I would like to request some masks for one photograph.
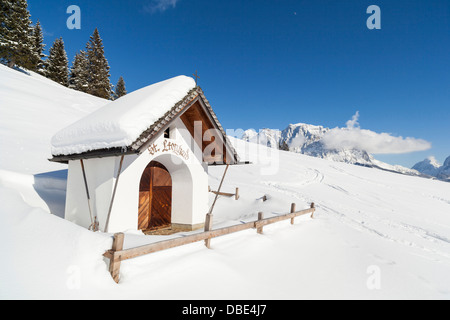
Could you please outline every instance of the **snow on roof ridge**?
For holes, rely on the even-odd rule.
[[[52,155],[61,155],[78,154],[95,150],[127,147],[132,143],[147,129],[187,95],[196,85],[194,79],[183,75],[165,80],[137,90],[108,104],[55,134],[52,140]]]

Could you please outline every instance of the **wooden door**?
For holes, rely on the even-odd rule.
[[[138,230],[153,230],[171,226],[172,193],[172,180],[169,172],[163,165],[157,162],[153,161],[146,168],[142,176],[140,186],[139,203],[139,207]]]

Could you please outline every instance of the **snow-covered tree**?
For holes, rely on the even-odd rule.
[[[104,47],[97,28],[96,28],[86,47],[86,52],[88,64],[87,68],[89,75],[88,93],[105,99],[111,99],[112,87],[110,80],[109,65],[104,53]]]
[[[60,39],[56,39],[49,51],[49,56],[47,60],[47,68],[45,74],[46,77],[65,86],[68,86],[68,76],[69,72],[68,67],[68,60],[66,52],[64,47],[64,43],[62,38],[58,38]]]
[[[89,88],[89,83],[88,62],[85,50],[80,52],[76,54],[70,71],[69,78],[69,87],[73,89],[87,93]]]
[[[119,97],[121,97],[126,95],[127,93],[124,80],[122,76],[121,76],[118,81],[116,87],[115,85],[114,100],[121,98]]]
[[[33,49],[35,56],[36,60],[35,64],[35,68],[34,70],[41,74],[44,74],[45,70],[45,63],[44,58],[48,57],[46,56],[44,52],[45,48],[43,33],[41,25],[39,21],[38,20],[33,30]]]
[[[0,3],[0,58],[12,68],[16,65],[33,70],[34,64],[37,60],[37,56],[34,51],[33,34],[33,29],[28,8],[27,0],[2,0]]]

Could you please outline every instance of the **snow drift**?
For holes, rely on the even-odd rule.
[[[41,160],[51,158],[51,138],[56,132],[105,105],[108,101],[69,89],[31,71],[28,76],[26,73],[17,71],[0,64],[0,133],[1,137],[0,144],[0,161],[1,169],[20,172],[35,173],[61,169],[61,165]]]

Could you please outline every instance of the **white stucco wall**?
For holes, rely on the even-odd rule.
[[[105,221],[109,208],[107,203],[101,200],[111,197],[114,179],[111,173],[114,169],[115,162],[115,158],[104,158],[102,159],[93,159],[84,161],[85,170],[91,199],[91,205],[92,215],[97,217],[100,222]],[[66,206],[65,218],[82,226],[88,228],[91,224],[91,220],[89,210],[85,185],[80,161],[70,161],[69,164]]]
[[[130,155],[125,157],[121,174],[111,214],[108,232],[112,233],[130,230],[137,230],[138,222],[139,196],[139,186],[142,174],[147,166],[151,161],[157,161],[163,164],[171,174],[173,187],[172,192],[172,224],[193,225],[204,223],[208,208],[208,184],[207,165],[203,164],[201,150],[193,140],[181,120],[177,119],[171,126],[171,139],[165,139],[163,134],[151,144],[156,148],[149,148],[140,155]],[[90,189],[93,213],[98,216],[101,231],[104,231],[115,182],[120,162],[120,157],[105,158],[84,160],[89,189]],[[66,219],[87,228],[91,225],[80,161],[70,161],[67,192],[66,211]],[[183,152],[177,152],[177,150],[164,150],[164,141],[167,149],[169,142],[176,144]]]

